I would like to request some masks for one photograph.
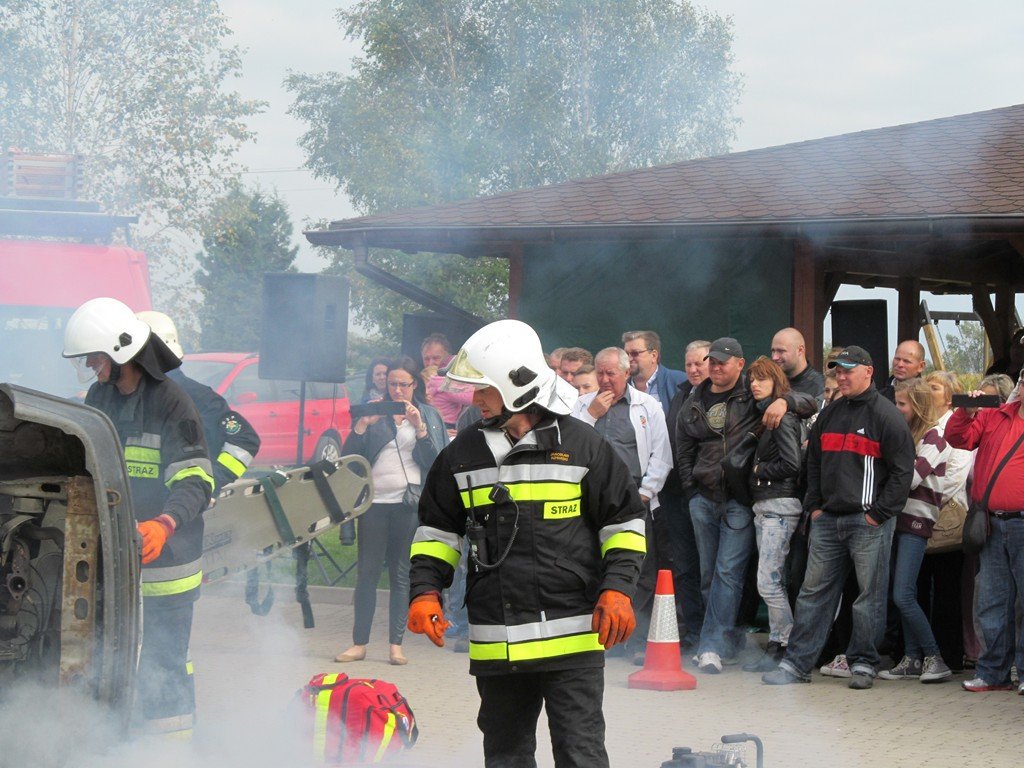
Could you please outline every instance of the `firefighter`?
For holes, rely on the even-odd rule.
[[[137,679],[137,726],[148,733],[191,732],[194,716],[194,687],[187,660],[194,601],[200,596],[203,513],[209,502],[215,484],[198,411],[183,390],[165,375],[181,362],[126,305],[110,297],[89,300],[74,312],[65,329],[63,357],[73,358],[83,374],[90,368],[96,379],[84,401],[109,416],[123,444],[137,526],[141,538],[144,629]]]
[[[427,635],[437,646],[443,646],[446,623],[441,602],[441,591],[450,584],[467,537],[469,550],[467,595],[470,671],[475,676],[481,701],[478,718],[487,766],[535,765],[536,725],[542,705],[546,708],[556,766],[608,766],[602,708],[604,650],[626,640],[636,625],[631,603],[645,549],[644,507],[626,466],[592,427],[568,415],[578,393],[549,368],[536,333],[522,321],[502,320],[485,326],[470,337],[447,368],[447,378],[475,386],[474,401],[484,418],[458,434],[437,458],[426,479],[419,508],[420,523],[411,550],[409,630]]]
[[[260,444],[260,439],[254,428],[241,414],[231,409],[225,399],[211,388],[185,375],[179,367],[167,372],[167,376],[181,387],[191,399],[199,412],[210,456],[213,461],[213,474],[215,482],[215,494],[225,485],[239,479],[249,467],[258,451]],[[144,311],[137,314],[180,360],[184,355],[175,324],[167,314],[155,311]]]

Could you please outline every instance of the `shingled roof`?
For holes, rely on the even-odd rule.
[[[635,170],[439,205],[333,222],[327,232],[309,233],[313,240],[348,246],[356,233],[427,228],[507,229],[566,227],[634,227],[844,220],[913,219],[937,217],[985,217],[1024,216],[1024,104],[1004,108]]]

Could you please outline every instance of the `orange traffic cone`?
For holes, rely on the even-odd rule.
[[[630,675],[628,679],[628,688],[634,688],[667,691],[672,690],[691,690],[696,688],[696,678],[681,669],[681,657],[671,570],[659,570],[643,669]]]

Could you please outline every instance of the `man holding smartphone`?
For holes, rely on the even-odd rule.
[[[1014,607],[1024,580],[1024,453],[1018,443],[1024,433],[1024,402],[1013,401],[991,408],[957,408],[947,422],[945,437],[952,447],[970,450],[977,449],[971,495],[972,503],[981,503],[991,483],[987,507],[991,531],[989,537],[979,555],[979,572],[977,578],[976,618],[984,639],[984,650],[977,662],[976,677],[962,683],[964,690],[975,692],[1014,689],[1010,680],[1010,668],[1015,662],[1019,670],[1024,664],[1024,639],[1019,635],[1014,643]],[[1007,454],[1012,454],[992,482],[993,475]],[[1024,682],[1017,687],[1018,694],[1024,695]],[[985,395],[980,391],[969,393],[972,398]]]

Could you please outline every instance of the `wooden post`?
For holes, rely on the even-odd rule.
[[[1010,344],[1015,323],[1014,312],[1014,293],[1008,282],[998,285],[995,291],[995,305],[994,310],[996,323],[1001,333],[1000,343],[996,347],[996,340],[993,338],[993,353],[995,359],[1008,357]]]
[[[914,276],[904,275],[899,278],[898,293],[897,343],[907,340],[919,340],[921,329],[920,306],[920,279]]]
[[[519,319],[519,304],[521,296],[523,279],[523,258],[522,247],[521,243],[515,243],[510,248],[508,257],[509,265],[508,290],[508,318]]]
[[[824,296],[824,272],[817,260],[812,247],[806,240],[801,239],[794,242],[792,266],[792,300],[791,311],[792,325],[803,334],[808,358],[812,366],[820,367],[823,342],[823,327],[827,306],[822,300]]]
[[[1002,349],[1008,348],[1008,342],[1006,338],[1006,332],[1000,323],[997,314],[993,308],[989,295],[987,287],[976,285],[972,287],[972,299],[973,309],[980,317],[994,357],[999,357]]]

